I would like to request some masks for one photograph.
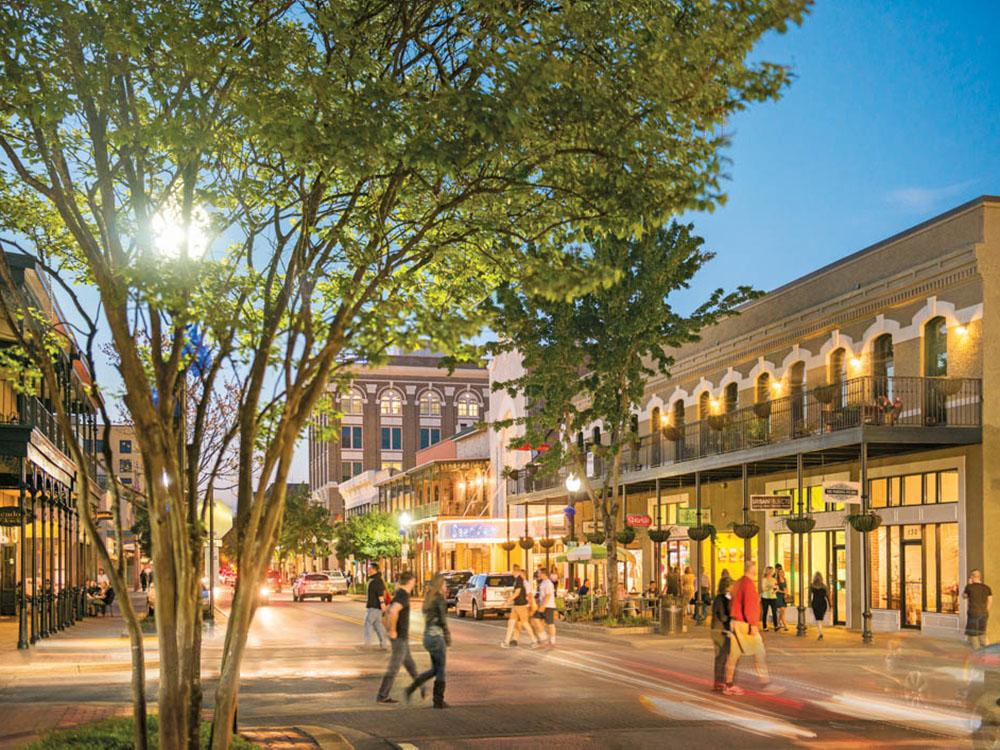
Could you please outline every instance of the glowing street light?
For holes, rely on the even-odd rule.
[[[574,493],[580,490],[581,484],[581,480],[576,475],[571,473],[567,477],[565,481],[565,488],[570,493]]]
[[[412,523],[412,516],[407,512],[402,512],[399,517],[399,524],[402,529],[407,529]]]

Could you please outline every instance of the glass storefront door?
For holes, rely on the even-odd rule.
[[[921,541],[903,541],[902,576],[905,583],[903,590],[903,606],[901,623],[903,627],[919,628],[921,623],[921,613],[924,608],[924,589],[922,563],[923,553]]]
[[[847,581],[848,577],[846,547],[843,541],[843,532],[837,532],[840,543],[834,544],[833,551],[834,568],[830,577],[833,585],[833,621],[836,626],[846,624],[846,614],[848,610],[847,587]]]
[[[12,544],[2,544],[0,548],[0,615],[8,616],[16,614],[16,593],[17,589],[16,570],[16,563],[17,547]]]

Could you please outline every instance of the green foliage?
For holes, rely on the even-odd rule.
[[[351,517],[337,527],[337,544],[338,556],[343,552],[343,558],[352,555],[357,559],[370,560],[395,557],[401,553],[401,539],[397,517],[384,512],[374,511],[366,514]]]
[[[131,718],[112,718],[77,728],[52,731],[28,746],[28,750],[65,750],[70,747],[79,750],[133,750],[133,722]],[[156,750],[160,747],[157,736],[158,720],[156,716],[150,716],[147,721],[150,750]],[[234,736],[230,747],[234,750],[251,750],[257,746],[239,736]],[[209,740],[210,723],[204,722],[201,726],[201,747],[209,748]]]
[[[310,501],[309,485],[301,484],[290,485],[286,493],[285,508],[278,540],[283,556],[290,555],[294,556],[299,555],[324,557],[328,555],[334,538],[334,527],[328,508]]]

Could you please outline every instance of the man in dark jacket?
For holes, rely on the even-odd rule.
[[[383,610],[385,607],[384,596],[386,589],[377,564],[371,563],[368,569],[369,578],[367,588],[367,594],[366,611],[363,629],[364,647],[371,647],[371,635],[373,628],[379,640],[379,646],[384,651],[387,647],[387,635],[381,619]]]
[[[731,618],[730,579],[726,577],[720,580],[718,587],[718,592],[712,603],[711,635],[715,649],[713,691],[722,692],[725,687],[726,664],[729,657],[731,642],[730,622]]]

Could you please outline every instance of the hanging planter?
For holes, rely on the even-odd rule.
[[[753,411],[758,418],[765,419],[771,415],[771,401],[764,401],[753,404]]]
[[[827,384],[813,389],[813,395],[817,401],[823,404],[831,404],[836,394],[837,388],[837,384]]]
[[[504,466],[501,472],[502,477],[509,479],[516,479],[518,474],[518,470],[514,468],[509,466]]]
[[[715,527],[711,524],[702,524],[702,525],[688,528],[688,537],[692,540],[700,542],[710,537],[715,538],[717,531]]]
[[[550,549],[555,546],[556,540],[553,538],[541,538],[539,542],[540,547],[544,549]]]
[[[657,544],[665,542],[670,538],[670,531],[662,529],[653,529],[648,532],[648,535],[651,541]]]
[[[756,522],[748,521],[744,523],[740,522],[731,522],[730,526],[736,536],[742,539],[751,539],[759,534],[760,528]]]
[[[618,542],[624,545],[629,545],[635,540],[636,534],[634,527],[626,525],[624,528],[616,533],[615,537]]]
[[[877,529],[882,524],[882,519],[880,515],[869,511],[856,514],[847,515],[847,522],[857,531],[864,533],[869,533]]]
[[[678,442],[684,438],[684,430],[683,426],[669,426],[664,428],[663,429],[663,435],[669,440],[673,442]]]
[[[706,419],[710,428],[716,431],[720,431],[725,427],[727,420],[726,415],[711,415]]]
[[[572,535],[566,535],[562,537],[563,545],[569,546],[571,544],[575,544],[577,541],[576,537]]]
[[[944,395],[949,397],[957,395],[963,387],[963,379],[954,379],[942,378],[942,379],[934,381],[938,390]]]
[[[594,544],[603,544],[606,539],[604,532],[590,532],[585,534],[585,537],[589,543]]]
[[[518,543],[521,548],[525,550],[529,550],[533,549],[534,545],[534,540],[531,536],[526,536],[519,539]]]
[[[504,551],[509,552],[513,550],[518,545],[515,541],[507,541],[501,543],[501,547]]]
[[[810,532],[815,526],[816,522],[814,518],[807,516],[791,516],[786,519],[786,527],[792,532],[798,534],[804,534]]]

